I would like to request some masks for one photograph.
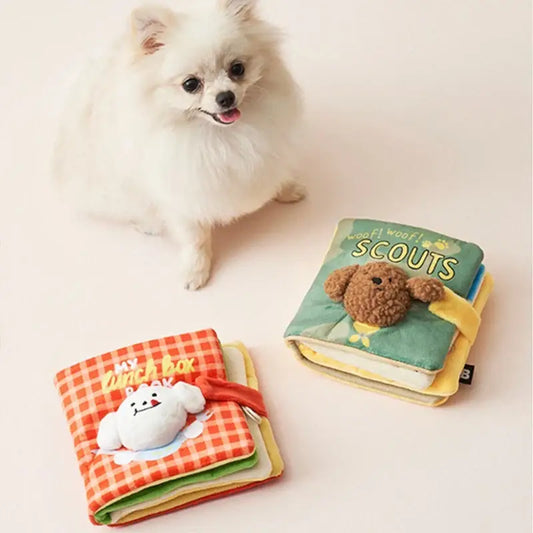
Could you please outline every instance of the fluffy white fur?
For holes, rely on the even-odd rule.
[[[56,169],[61,182],[80,199],[83,207],[93,214],[116,220],[131,222],[147,233],[165,232],[180,245],[185,286],[191,289],[199,288],[208,281],[211,265],[211,228],[256,210],[273,198],[283,201],[298,201],[305,191],[293,178],[296,134],[300,111],[297,88],[280,55],[277,30],[255,16],[254,0],[187,0],[178,12],[158,6],[143,6],[132,13],[130,30],[117,41],[106,57],[93,63],[83,74],[74,89],[63,120],[56,151]],[[214,121],[222,111],[215,100],[218,93],[228,90],[234,92],[241,118],[228,126]],[[186,92],[181,84],[192,76],[201,80],[201,88],[193,94]],[[245,74],[236,80],[229,72],[235,60],[245,65]]]

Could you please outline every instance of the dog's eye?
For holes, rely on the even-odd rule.
[[[198,78],[194,77],[190,77],[183,82],[182,86],[185,91],[189,93],[195,93],[200,88],[201,84],[200,80]]]
[[[389,278],[389,282],[392,282],[392,278]]]
[[[152,397],[156,397],[157,395],[157,393],[153,393],[152,396]]]
[[[231,65],[230,70],[230,75],[233,77],[239,77],[243,76],[245,72],[245,68],[242,62],[236,62]]]

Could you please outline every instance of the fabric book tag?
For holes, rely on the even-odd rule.
[[[472,384],[475,366],[466,363],[460,377],[459,382],[463,384],[470,385]]]

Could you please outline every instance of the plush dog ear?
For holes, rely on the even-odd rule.
[[[181,403],[187,412],[192,413],[199,413],[205,406],[205,399],[200,389],[193,385],[180,381],[172,388],[177,394]]]
[[[329,275],[324,284],[324,289],[327,295],[335,302],[340,302],[342,299],[349,283],[359,267],[358,265],[351,265],[335,270]]]
[[[256,0],[220,0],[223,8],[224,9],[233,16],[243,20],[247,20],[252,16],[255,9]]]
[[[429,303],[440,300],[444,298],[444,286],[439,280],[432,278],[410,278],[407,282],[407,286],[410,294],[413,299],[416,299],[425,303]]]
[[[118,431],[117,416],[117,412],[110,412],[100,422],[97,437],[97,444],[101,450],[115,450],[122,447],[122,443]]]
[[[175,21],[176,15],[172,10],[159,6],[146,6],[133,10],[131,17],[134,37],[137,44],[144,55],[150,55],[158,51],[164,44],[164,35],[167,30]]]

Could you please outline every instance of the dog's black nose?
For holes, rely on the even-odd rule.
[[[373,279],[372,277],[372,282],[377,285],[380,285],[382,283],[382,279],[378,277],[374,277]]]
[[[216,97],[216,101],[218,105],[222,108],[227,109],[233,106],[235,102],[235,94],[231,91],[223,91],[225,92],[220,92]]]

